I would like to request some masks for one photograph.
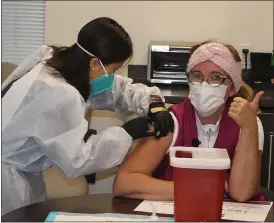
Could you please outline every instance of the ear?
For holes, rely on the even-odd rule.
[[[99,59],[97,58],[92,58],[89,63],[90,67],[92,70],[97,69],[97,68],[99,64]]]
[[[232,86],[232,85],[228,87],[226,93],[225,97],[225,101],[229,98],[230,98],[236,95],[235,93],[234,86]]]
[[[235,95],[236,95],[235,89],[233,85],[231,85],[228,90],[229,91],[229,95],[227,96],[231,97]]]

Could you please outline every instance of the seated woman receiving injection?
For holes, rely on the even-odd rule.
[[[258,92],[254,98],[252,89],[243,83],[241,75],[242,70],[240,57],[237,51],[230,45],[225,45],[208,41],[192,48],[191,55],[187,68],[190,92],[188,97],[184,102],[170,107],[170,111],[174,119],[175,125],[174,132],[158,140],[153,137],[142,139],[138,144],[133,152],[121,166],[115,180],[113,188],[115,195],[152,200],[173,200],[173,179],[172,168],[169,164],[168,150],[172,146],[200,147],[205,148],[222,148],[227,150],[232,162],[231,168],[228,172],[225,189],[225,195],[237,201],[258,200],[265,198],[259,193],[261,161],[264,134],[261,122],[257,116],[259,101],[264,92]]]

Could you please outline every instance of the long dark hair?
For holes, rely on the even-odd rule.
[[[93,54],[101,60],[104,65],[123,62],[132,57],[133,51],[132,41],[129,35],[122,26],[112,19],[104,17],[100,17],[89,22],[79,32],[77,41],[84,49]],[[70,84],[78,90],[85,100],[87,100],[90,94],[89,83],[89,73],[90,67],[89,63],[92,57],[81,49],[79,48],[77,44],[73,44],[71,47],[51,46],[53,49],[53,56],[45,62],[49,68],[52,68],[52,74],[56,76],[62,77]]]

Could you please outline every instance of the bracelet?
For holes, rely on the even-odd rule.
[[[166,111],[168,110],[164,107],[154,107],[156,108],[152,108],[150,109],[151,113],[156,113],[162,111]]]
[[[157,95],[150,95],[149,103],[152,104],[150,103],[159,102],[163,102],[161,97]]]

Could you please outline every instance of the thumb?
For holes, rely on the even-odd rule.
[[[251,102],[253,106],[254,106],[258,107],[259,103],[259,102],[261,98],[264,93],[265,92],[261,91],[257,93],[254,98],[252,102]]]

